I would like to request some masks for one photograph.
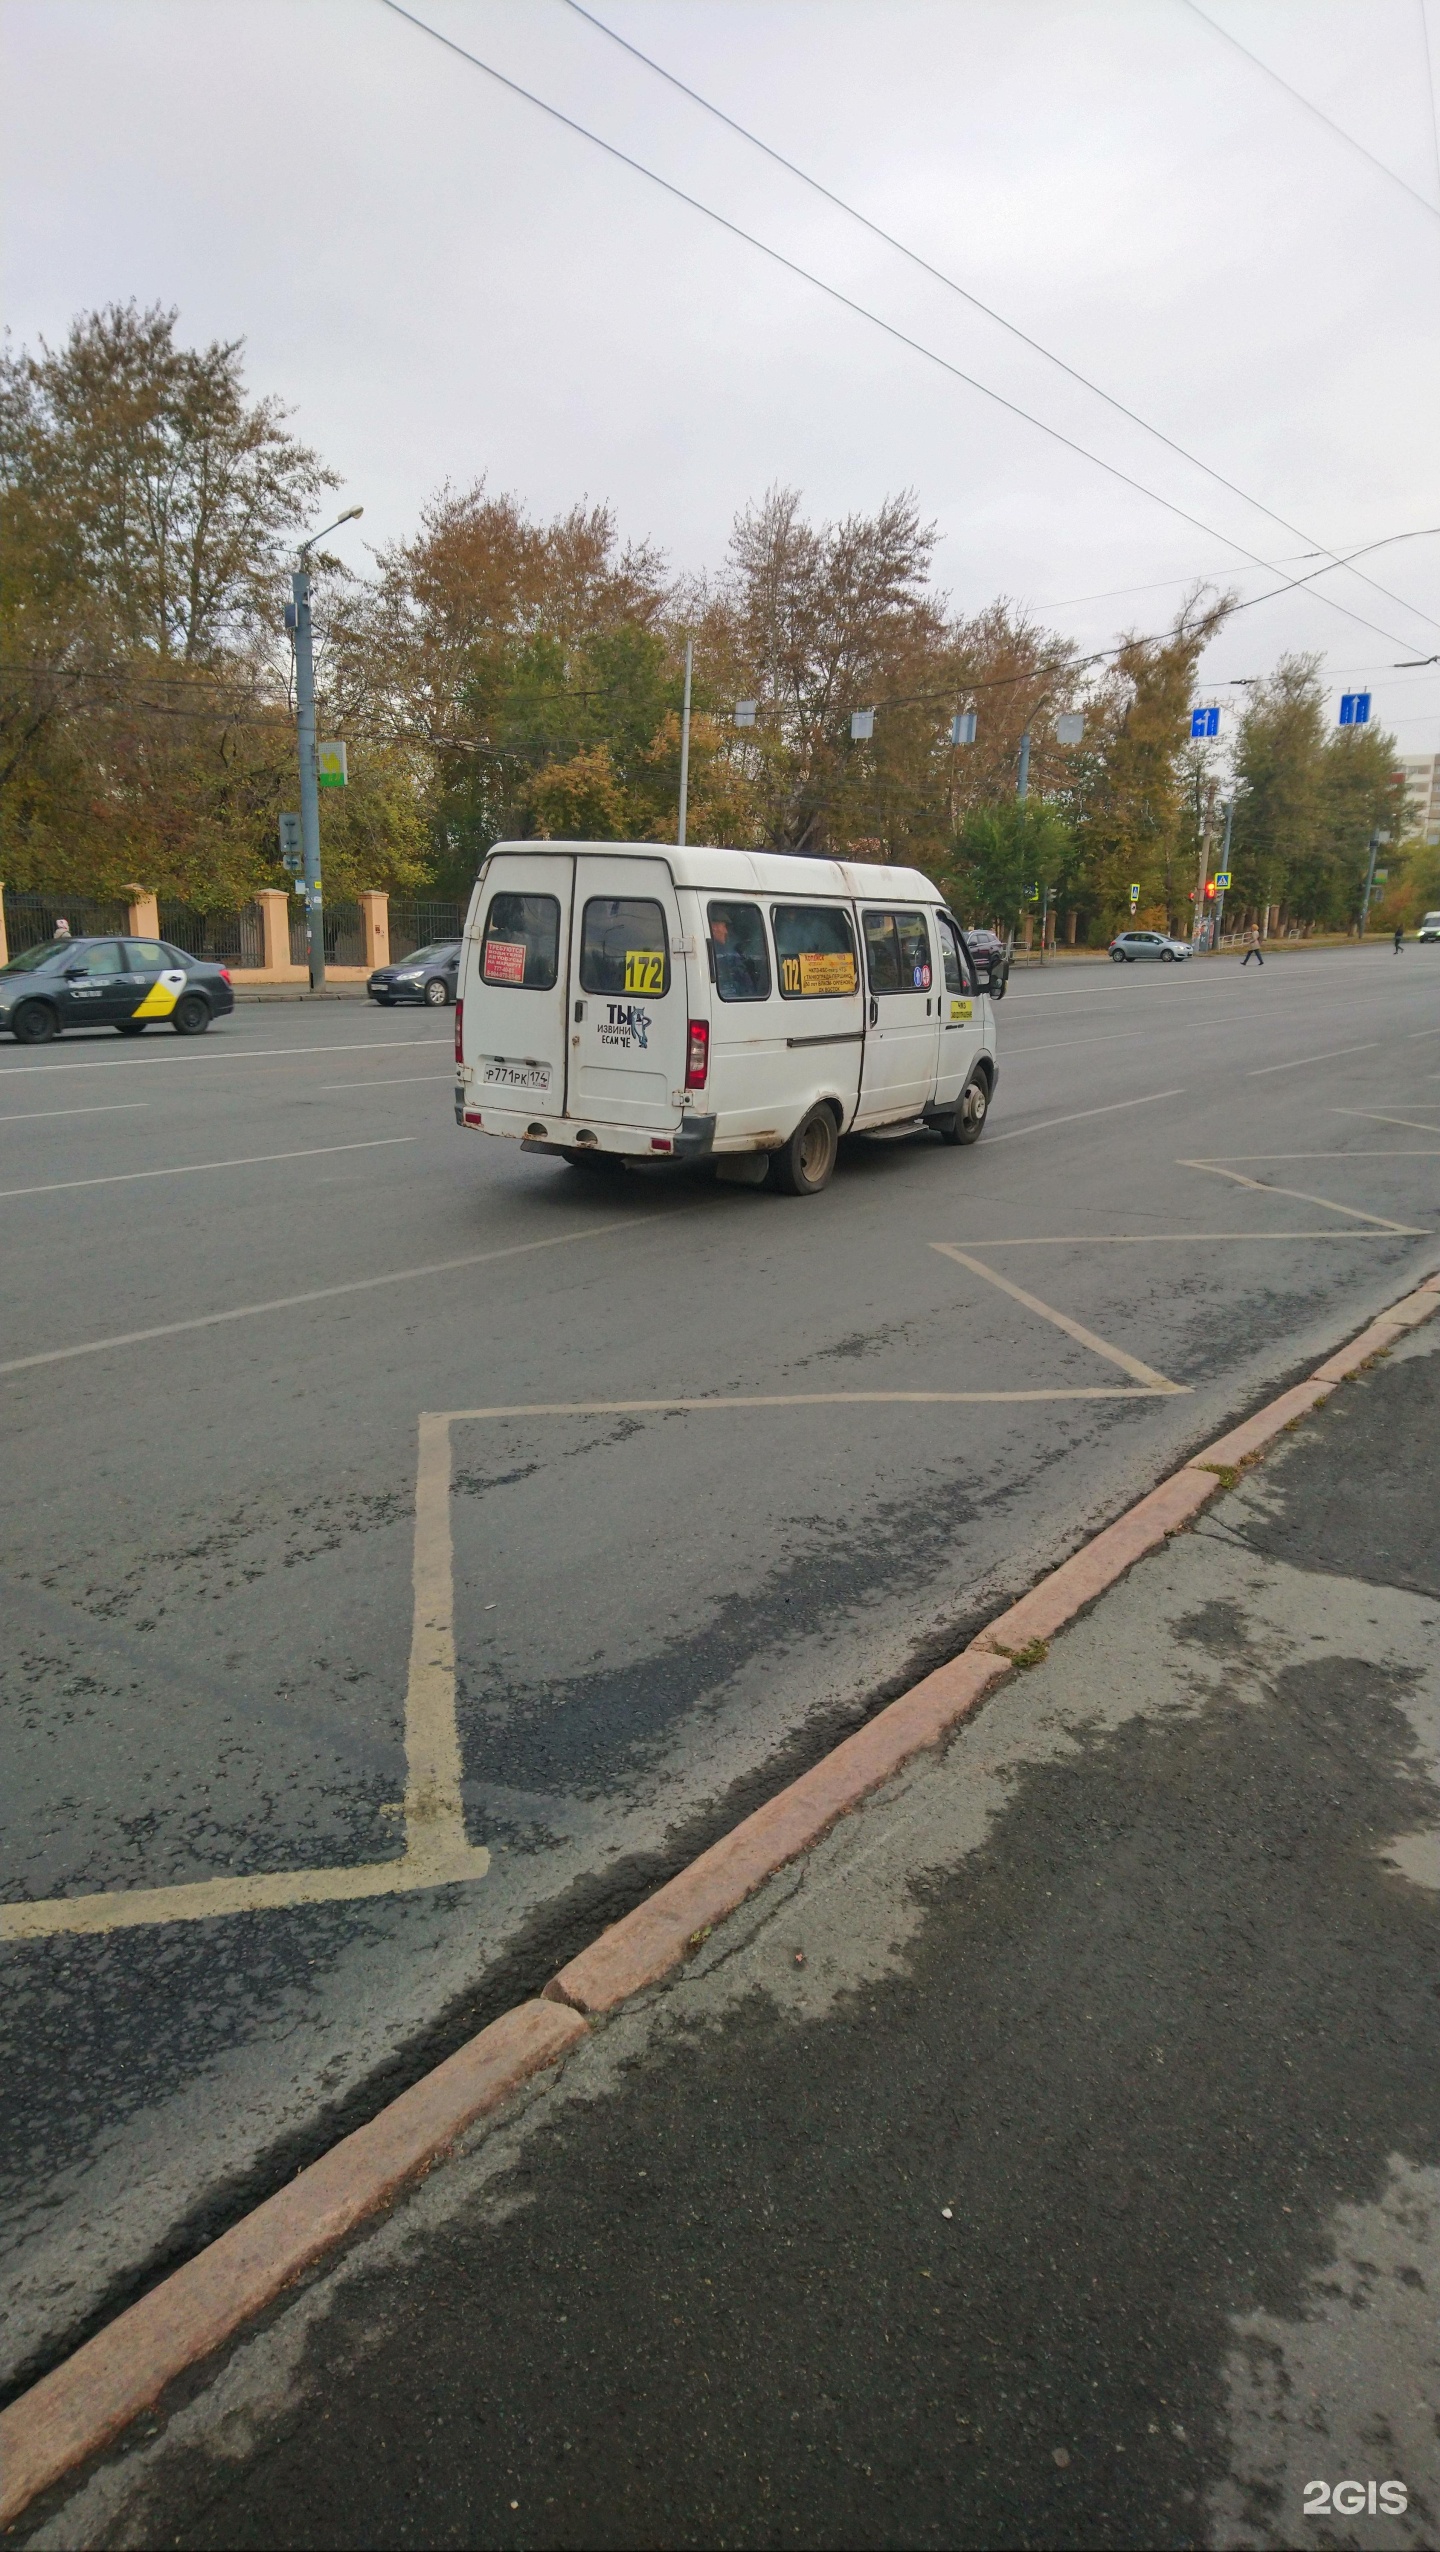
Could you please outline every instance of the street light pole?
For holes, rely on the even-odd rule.
[[[686,646],[681,738],[678,828],[677,839],[679,847],[685,847],[687,839],[688,784],[693,658],[693,640],[687,639]]]
[[[325,980],[323,897],[320,856],[311,590],[308,555],[315,542],[364,512],[358,505],[299,545],[297,568],[292,577],[292,607],[288,615],[295,644],[297,736],[301,829],[310,989],[322,990]]]

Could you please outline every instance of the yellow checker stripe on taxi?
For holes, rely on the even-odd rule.
[[[165,1018],[172,1013],[187,981],[185,974],[178,970],[168,970],[156,979],[132,1014],[135,1019]]]

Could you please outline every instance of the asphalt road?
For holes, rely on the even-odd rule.
[[[656,1879],[927,1665],[1187,1450],[1436,1263],[1440,1222],[1440,953],[1409,948],[1148,971],[1073,966],[1018,977],[1000,1014],[1001,1096],[983,1143],[956,1154],[928,1139],[852,1146],[826,1196],[805,1203],[653,1173],[595,1184],[453,1128],[448,1021],[339,1004],[247,1006],[202,1041],[70,1039],[43,1054],[0,1052],[5,1538],[4,1897],[35,1902],[156,1890],[155,1917],[232,1902],[262,1873],[277,1903],[128,1926],[120,1910],[4,1946],[5,2384],[19,2383],[550,1969]],[[453,1494],[421,1509],[453,1520],[453,1573],[433,1535],[421,1554],[421,1629],[453,1582],[458,1800],[475,1875],[425,1885],[423,1807],[446,1789],[441,1657],[412,1670],[420,1413],[535,1408],[555,1414],[456,1419]],[[703,1412],[574,1409],[672,1397],[735,1401]]]

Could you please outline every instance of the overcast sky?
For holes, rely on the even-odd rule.
[[[413,0],[414,14],[983,384],[1197,519],[1188,523],[929,361],[470,67],[377,0],[1,0],[4,316],[17,341],[60,337],[75,312],[115,299],[176,305],[186,339],[244,336],[253,390],[278,393],[366,511],[349,550],[409,533],[429,492],[482,475],[544,514],[588,495],[686,569],[718,566],[736,508],[783,481],[820,517],[867,509],[907,486],[940,529],[939,579],[967,611],[1003,592],[1097,650],[1126,628],[1160,629],[1196,572],[1258,594],[1280,580],[1246,564],[1353,546],[1439,522],[1440,158],[1422,0],[1204,0],[1209,15],[1394,174],[1378,169],[1181,0],[593,0],[597,16],[1241,491],[1221,486],[790,177],[557,0]],[[1394,672],[1395,660],[1440,651],[1440,537],[1401,542],[1355,568],[1239,615],[1204,665],[1207,693],[1298,648],[1323,650],[1334,690],[1367,686],[1404,752],[1440,750],[1440,672]],[[1440,0],[1431,0],[1430,45],[1440,71]]]

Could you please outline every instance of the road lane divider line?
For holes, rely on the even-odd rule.
[[[41,2495],[119,2439],[138,2417],[162,2409],[171,2385],[201,2366],[301,2276],[387,2207],[479,2119],[498,2110],[542,2070],[559,2065],[605,2015],[681,1967],[720,1922],[917,1759],[948,1744],[987,1696],[1152,1551],[1189,1525],[1238,1470],[1259,1460],[1284,1430],[1325,1401],[1340,1380],[1440,1308],[1440,1275],[1430,1276],[1312,1375],[1201,1451],[1058,1566],[955,1657],[926,1676],[606,1931],[548,1981],[542,1999],[514,2007],[166,2278],[0,2414],[0,2525],[8,2526]]]
[[[444,1073],[424,1073],[416,1075],[363,1079],[336,1084],[318,1085],[319,1092],[333,1092],[399,1086],[425,1086],[439,1081],[454,1082],[454,1068]]]
[[[1190,1167],[1230,1181],[1252,1192],[1310,1202],[1385,1232],[1397,1235],[1415,1236],[1414,1228],[1364,1210],[1354,1208],[1324,1196],[1253,1179],[1213,1161],[1190,1159],[1177,1161],[1177,1166]]]
[[[101,1113],[146,1111],[149,1106],[148,1102],[103,1103],[71,1108],[66,1107],[0,1114],[0,1123],[41,1121],[52,1118],[65,1118]]]
[[[0,1191],[0,1202],[99,1186],[272,1164],[410,1143],[420,1138],[409,1135],[389,1138],[375,1138],[263,1155],[97,1176]]]
[[[1017,1139],[1055,1127],[1068,1125],[1087,1119],[1171,1098],[1186,1094],[1182,1089],[1172,1089],[1077,1112],[988,1137],[987,1149],[993,1148],[996,1143]]]
[[[1228,1163],[1285,1162],[1300,1160],[1329,1160],[1343,1163],[1374,1158],[1389,1159],[1437,1158],[1440,1154],[1417,1147],[1366,1147],[1361,1149],[1274,1153],[1247,1155],[1205,1156],[1207,1165],[1219,1165]]]
[[[1322,1052],[1263,1067],[1252,1068],[1243,1073],[1241,1077],[1264,1077],[1269,1074],[1301,1068],[1305,1065],[1379,1049],[1380,1040]]]
[[[146,1069],[190,1063],[246,1062],[274,1059],[292,1059],[355,1051],[393,1051],[399,1048],[428,1046],[444,1051],[450,1040],[431,1035],[366,1041],[330,1042],[287,1049],[256,1049],[207,1047],[199,1051],[192,1045],[181,1054],[166,1055],[155,1052],[90,1058],[84,1061],[25,1065],[0,1064],[0,1078],[30,1073],[121,1068]]]
[[[560,1248],[648,1225],[657,1218],[644,1213],[434,1262],[349,1280],[239,1306],[0,1361],[0,1377],[93,1354],[130,1347],[238,1321],[247,1320],[389,1286],[465,1270],[545,1250]]]
[[[1440,1135],[1440,1126],[1391,1115],[1383,1115],[1378,1112],[1338,1108],[1334,1108],[1330,1112],[1383,1124]]]
[[[1089,1246],[1247,1242],[1278,1244],[1294,1241],[1384,1241],[1396,1236],[1431,1237],[1430,1228],[1397,1227],[1393,1230],[1354,1230],[1330,1228],[1281,1231],[1165,1232],[1122,1234],[1084,1234],[994,1237],[987,1234],[984,1244],[987,1251],[999,1247],[1060,1246],[1085,1247]],[[1440,1158],[1440,1154],[1418,1156]]]
[[[973,1272],[1094,1353],[1128,1373],[1150,1391],[1178,1395],[1189,1388],[1173,1382],[1122,1349],[1106,1341],[1073,1318],[1042,1301],[953,1243],[933,1242],[930,1247]]]

